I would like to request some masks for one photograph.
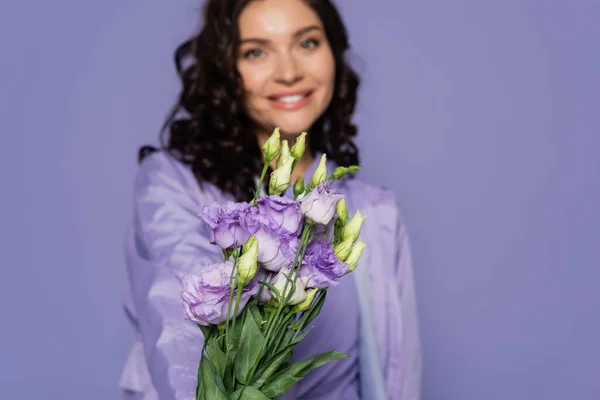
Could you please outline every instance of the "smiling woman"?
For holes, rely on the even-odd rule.
[[[265,1],[237,0],[207,1],[204,20],[209,22],[198,34],[182,44],[175,53],[176,64],[183,85],[179,100],[165,123],[163,133],[169,137],[163,144],[164,150],[180,161],[190,165],[198,181],[207,181],[239,200],[251,200],[250,190],[261,167],[260,145],[276,126],[280,127],[283,139],[292,139],[304,130],[309,132],[309,150],[297,167],[298,171],[307,170],[316,152],[327,153],[329,159],[341,166],[358,165],[358,151],[352,139],[356,134],[356,128],[351,119],[355,106],[359,78],[343,57],[349,46],[346,29],[337,10],[329,1],[312,0],[304,1],[269,0]],[[140,158],[155,149],[143,147]]]
[[[335,6],[328,0],[207,0],[204,19],[207,23],[198,34],[178,48],[174,59],[183,84],[180,97],[163,128],[168,137],[161,150],[145,147],[140,151],[141,165],[134,185],[135,219],[127,237],[126,248],[130,283],[127,307],[137,340],[124,371],[122,385],[130,399],[194,399],[197,368],[203,346],[201,331],[183,318],[179,296],[182,277],[223,257],[210,243],[210,233],[197,215],[203,206],[228,200],[249,201],[262,168],[261,146],[277,126],[283,139],[292,142],[302,133],[307,131],[308,146],[294,169],[292,180],[304,179],[307,184],[325,152],[329,172],[338,166],[359,165],[358,150],[353,140],[357,130],[351,120],[355,107],[359,78],[344,58],[349,45],[346,29]],[[364,399],[419,400],[421,361],[410,248],[394,196],[390,191],[349,176],[336,182],[336,189],[345,196],[350,214],[359,209],[368,216],[360,237],[368,245],[357,272],[341,279],[338,286],[328,290],[327,300],[310,333],[295,347],[295,361],[335,349],[352,356],[313,370],[285,395],[285,399]],[[294,201],[291,193],[284,194]]]

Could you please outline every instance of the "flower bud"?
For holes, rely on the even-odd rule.
[[[276,158],[280,151],[281,146],[280,139],[280,130],[278,126],[263,146],[263,152],[266,164],[268,164]]]
[[[302,194],[303,194],[305,190],[304,179],[304,174],[301,174],[297,179],[294,186],[294,192],[295,198],[297,198]]]
[[[287,161],[277,168],[271,173],[269,185],[269,193],[272,195],[280,195],[284,192],[290,187],[290,183],[293,164],[294,160],[290,157]]]
[[[278,167],[278,168],[286,163],[290,160],[294,161],[293,160],[293,159],[290,152],[289,145],[287,140],[283,140],[281,143],[280,153],[276,163],[276,167]]]
[[[279,301],[283,302],[290,293],[292,289],[293,273],[288,269],[282,269],[273,279],[272,285],[276,288],[280,295]],[[295,284],[295,289],[288,302],[287,305],[296,305],[303,302],[305,300],[307,295],[305,290],[306,286],[305,279],[297,278]]]
[[[306,291],[306,296],[305,300],[300,303],[299,303],[292,308],[292,312],[296,313],[299,312],[307,310],[310,306],[318,290],[317,288],[313,288]]]
[[[291,149],[291,154],[295,161],[299,161],[302,157],[304,153],[306,145],[306,138],[307,132],[302,132],[296,139],[296,140],[294,144]]]
[[[344,240],[351,238],[353,242],[357,240],[360,234],[361,229],[365,219],[367,218],[360,213],[359,209],[350,221],[349,221],[343,229],[342,235],[342,239]]]
[[[335,254],[338,259],[345,262],[349,255],[351,251],[354,241],[350,236],[349,238],[345,239],[340,243],[335,246],[334,249]]]
[[[318,185],[326,180],[327,176],[326,154],[324,153],[321,157],[319,164],[312,176],[311,185],[314,187],[318,186]]]
[[[237,267],[237,277],[242,286],[245,286],[256,275],[258,267],[257,257],[258,259],[258,242],[255,234],[243,245],[243,253],[238,260]]]
[[[345,262],[349,265],[348,273],[354,270],[358,263],[360,257],[363,251],[366,246],[366,243],[362,241],[358,241],[354,243],[354,244]]]
[[[346,223],[348,219],[348,212],[347,210],[345,197],[344,197],[339,200],[339,201],[336,206],[336,214],[338,215],[338,219],[335,221],[338,222],[339,220],[339,224],[346,224]]]
[[[337,180],[342,178],[347,174],[351,174],[356,172],[361,168],[358,166],[353,166],[345,167],[341,166],[336,168],[332,174],[331,179]]]
[[[251,251],[256,244],[257,247],[258,240],[257,242],[256,234],[255,234],[249,238],[244,244],[242,247],[242,250],[244,254],[247,252]]]

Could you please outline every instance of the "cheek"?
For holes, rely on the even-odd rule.
[[[328,52],[324,52],[320,55],[320,59],[315,62],[311,63],[312,74],[319,82],[322,87],[328,92],[332,91],[334,86],[335,80],[335,62],[333,56],[330,51],[326,51]]]
[[[245,94],[249,100],[257,96],[259,96],[264,89],[266,83],[268,79],[268,75],[264,68],[257,68],[254,66],[241,65],[237,67],[242,80],[242,84]]]

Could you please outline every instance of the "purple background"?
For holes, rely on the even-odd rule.
[[[396,189],[412,236],[424,349],[424,400],[596,400],[600,398],[600,249],[600,136],[600,23],[600,1],[517,0],[403,2],[387,0],[343,0],[343,8],[364,82],[359,113],[365,177]],[[171,59],[174,46],[196,27],[199,4],[195,1],[9,1],[0,4],[0,92],[2,253],[0,355],[0,399],[118,399],[117,383],[132,338],[120,305],[125,274],[121,240],[131,214],[130,194],[137,145],[156,141],[157,130],[178,89]]]

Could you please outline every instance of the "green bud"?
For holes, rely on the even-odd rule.
[[[280,195],[284,192],[290,187],[291,183],[290,182],[294,159],[290,157],[287,162],[278,167],[272,172],[270,176],[269,189],[269,194],[274,195]]]
[[[297,179],[294,186],[294,192],[295,198],[297,198],[302,194],[303,194],[305,190],[304,179],[304,174],[301,174]]]
[[[291,149],[291,154],[293,158],[297,161],[299,161],[302,157],[304,153],[306,145],[306,138],[307,132],[302,132],[296,139],[295,143],[294,144]]]
[[[360,234],[361,229],[366,217],[361,214],[359,209],[351,220],[347,223],[343,230],[342,237],[344,241],[350,238],[353,242],[357,240]]]
[[[283,140],[281,143],[281,147],[279,156],[276,163],[276,167],[280,167],[291,159],[293,160],[293,158],[292,158],[287,140]]]
[[[313,288],[306,291],[306,296],[305,300],[300,303],[299,303],[293,307],[291,311],[295,313],[301,312],[307,310],[310,306],[318,290],[317,288]]]
[[[242,247],[243,253],[245,253],[251,250],[255,244],[256,243],[258,243],[256,237],[256,235],[251,236]]]
[[[336,206],[336,213],[338,216],[338,220],[337,218],[336,223],[342,224],[346,224],[346,223],[348,219],[348,212],[347,210],[345,197],[342,197],[338,202]]]
[[[258,256],[258,242],[255,234],[243,245],[243,253],[238,260],[237,265],[237,277],[241,285],[244,286],[255,276],[258,269],[258,264],[257,260]]]
[[[351,237],[346,239],[345,239],[334,247],[334,251],[337,258],[342,261],[346,261],[351,251],[354,241]]]
[[[352,272],[356,267],[364,249],[366,247],[366,243],[362,241],[358,241],[354,243],[354,244],[345,262],[349,265],[349,269],[348,269],[347,273]]]
[[[281,146],[280,139],[280,130],[278,126],[273,133],[263,146],[263,152],[265,160],[267,164],[271,163],[277,156],[279,154]]]
[[[331,179],[337,180],[342,178],[347,174],[352,174],[357,172],[360,168],[359,166],[350,166],[348,167],[337,167],[332,174]]]
[[[312,177],[311,181],[311,185],[314,187],[318,186],[318,185],[326,180],[327,176],[326,154],[324,153],[321,157],[320,161]]]

